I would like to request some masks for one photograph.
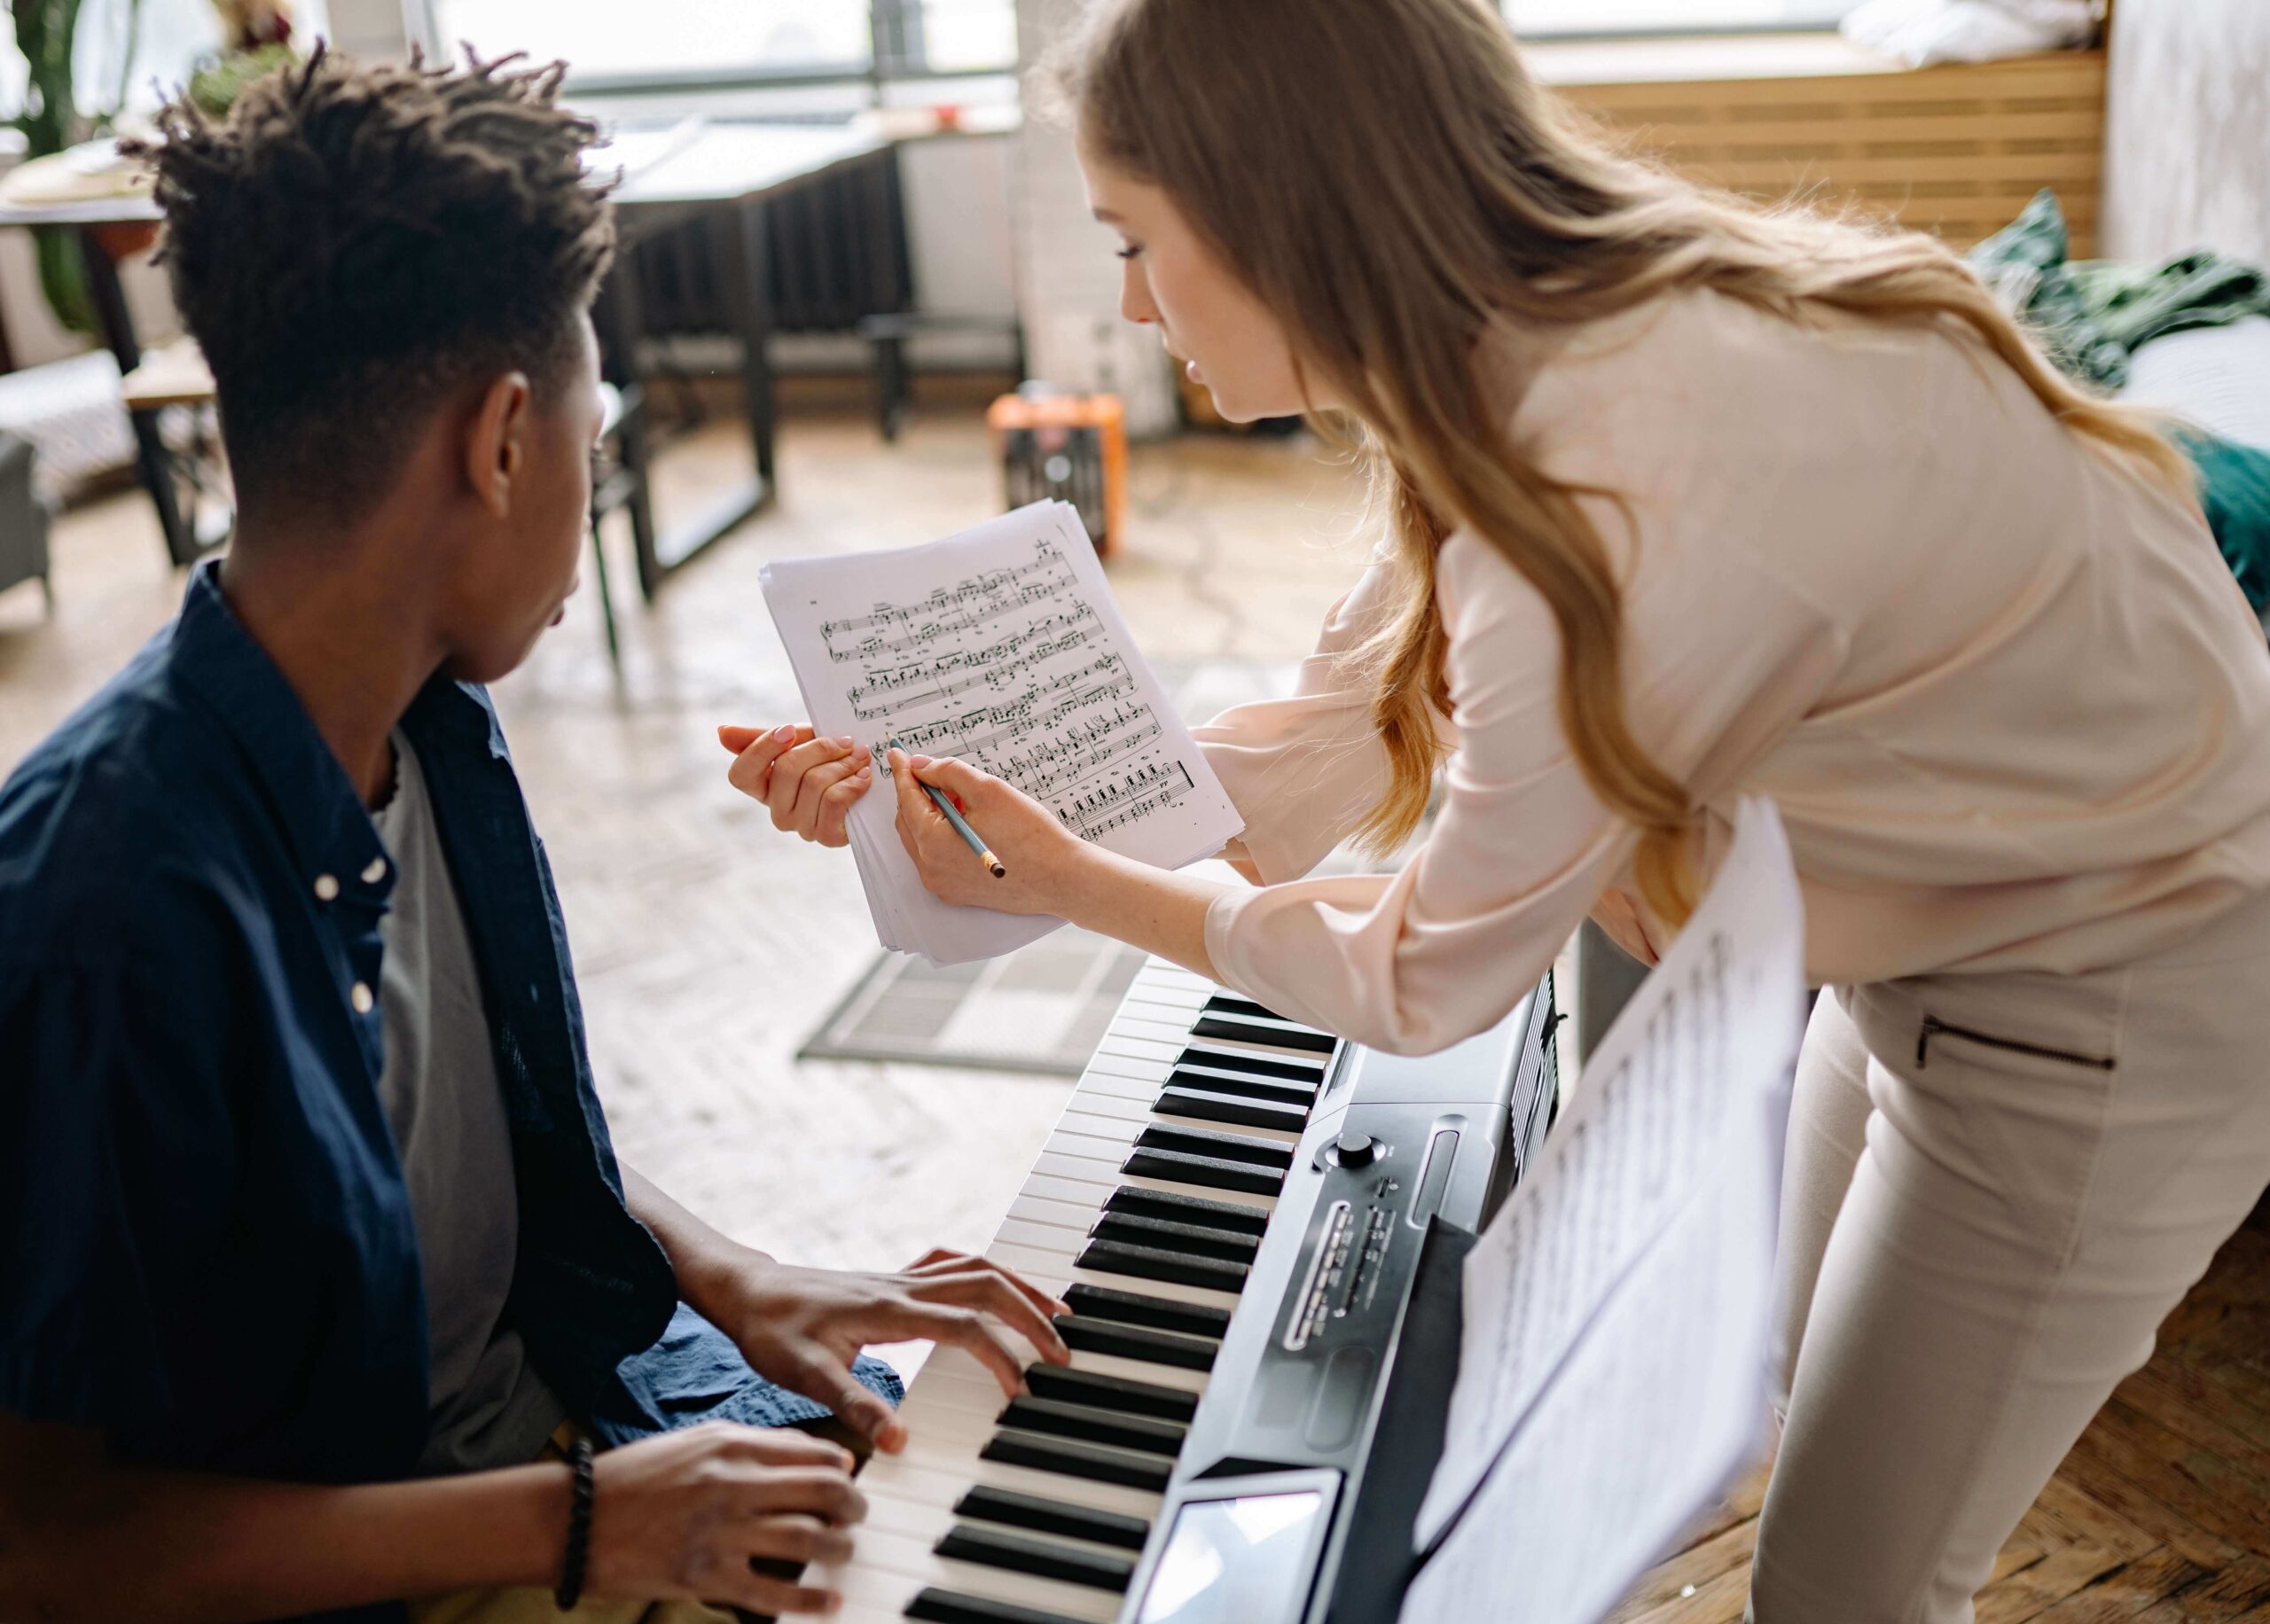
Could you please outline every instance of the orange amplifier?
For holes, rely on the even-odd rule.
[[[1126,457],[1123,405],[1116,395],[1045,393],[1029,385],[1027,390],[997,398],[986,415],[1004,470],[1006,503],[1011,510],[1037,500],[1060,499],[1074,504],[1100,555],[1108,555],[1120,535],[1124,511]]]

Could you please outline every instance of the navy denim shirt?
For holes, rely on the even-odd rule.
[[[427,1435],[427,1332],[411,1213],[380,1099],[380,926],[393,868],[354,787],[276,667],[232,616],[210,565],[194,574],[181,615],[0,787],[0,1410],[102,1430],[123,1459],[329,1484],[408,1476]],[[436,676],[406,714],[471,937],[511,1128],[520,1201],[521,1245],[508,1309],[538,1368],[574,1413],[613,1442],[713,1417],[779,1425],[826,1412],[755,1377],[731,1342],[680,1301],[669,1260],[627,1207],[591,1073],[562,914],[494,712],[483,691]],[[863,1359],[859,1374],[895,1401],[899,1387],[886,1367]]]

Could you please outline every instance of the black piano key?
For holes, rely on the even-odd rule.
[[[1334,1035],[1294,1025],[1221,1016],[1202,1015],[1192,1027],[1193,1037],[1258,1044],[1323,1054],[1329,1054],[1338,1044]]]
[[[1172,1462],[1159,1456],[1064,1439],[1003,1429],[988,1441],[980,1452],[980,1459],[1163,1494],[1171,1480]]]
[[[1311,1083],[1320,1081],[1326,1070],[1326,1061],[1257,1055],[1248,1050],[1230,1050],[1193,1044],[1186,1047],[1177,1058],[1176,1066],[1196,1066],[1241,1072],[1248,1074]]]
[[[1272,1141],[1211,1130],[1155,1124],[1144,1128],[1134,1141],[1138,1148],[1183,1153],[1243,1162],[1282,1172],[1290,1168],[1295,1147]]]
[[[1233,1294],[1242,1291],[1248,1274],[1247,1265],[1153,1247],[1100,1240],[1090,1242],[1076,1258],[1076,1266],[1096,1272],[1162,1281]]]
[[[1285,1175],[1245,1163],[1179,1152],[1137,1149],[1131,1153],[1120,1170],[1126,1175],[1198,1186],[1273,1196],[1281,1189]]]
[[[1209,997],[1203,1007],[1205,1012],[1286,1022],[1287,1018],[1250,999],[1234,994],[1218,994]]]
[[[1312,1105],[1317,1096],[1318,1085],[1257,1077],[1224,1067],[1177,1065],[1167,1078],[1166,1084],[1307,1108]]]
[[[963,1523],[950,1529],[934,1548],[937,1556],[1118,1593],[1124,1592],[1133,1570],[1134,1558],[1062,1545],[1045,1539]]]
[[[1151,1526],[1147,1519],[980,1485],[967,1491],[953,1507],[956,1516],[1083,1539],[1140,1553]]]
[[[1106,1211],[1092,1223],[1089,1232],[1091,1238],[1159,1248],[1241,1264],[1251,1263],[1259,1245],[1257,1238],[1203,1226],[1149,1216]]]
[[[1180,1389],[1061,1366],[1036,1364],[1025,1370],[1026,1385],[1034,1395],[1187,1424],[1195,1415],[1198,1395]]]
[[[920,1591],[907,1606],[904,1617],[928,1624],[1081,1624],[1061,1614],[930,1587]]]
[[[1261,1238],[1266,1233],[1270,1214],[1249,1205],[1216,1200],[1174,1192],[1125,1186],[1115,1190],[1103,1205],[1106,1212],[1137,1214],[1170,1219]]]
[[[1108,1410],[1057,1400],[1021,1396],[1010,1401],[998,1417],[1000,1426],[1075,1439],[1092,1443],[1173,1458],[1179,1454],[1186,1429],[1179,1424],[1153,1418],[1129,1417]]]
[[[1219,1347],[1211,1339],[1099,1319],[1082,1314],[1055,1316],[1052,1322],[1065,1343],[1073,1349],[1194,1370],[1210,1370]]]
[[[1156,1114],[1299,1133],[1305,1128],[1309,1112],[1305,1105],[1288,1105],[1170,1086],[1162,1090],[1153,1106]]]

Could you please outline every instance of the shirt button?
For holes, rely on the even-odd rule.
[[[357,1014],[369,1014],[374,1007],[374,998],[369,986],[358,980],[351,987],[349,995],[350,1004]]]
[[[362,872],[360,878],[363,882],[369,885],[376,885],[385,878],[387,869],[387,862],[383,857],[375,858]]]
[[[314,882],[313,887],[316,897],[321,902],[329,902],[336,899],[340,894],[340,885],[335,877],[328,873],[318,875]]]

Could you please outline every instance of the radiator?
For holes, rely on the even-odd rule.
[[[1907,69],[1854,51],[1831,34],[1597,45],[1538,43],[1527,53],[1535,72],[1575,103],[1691,178],[1771,201],[1796,195],[1828,207],[1854,202],[1865,212],[1937,233],[1961,249],[2006,226],[2040,187],[2055,190],[2070,229],[2074,258],[2094,254],[2104,129],[2106,63],[2102,51],[2063,51],[1992,63]]]
[[[896,152],[888,148],[838,168],[765,202],[767,260],[764,270],[776,332],[840,332],[851,331],[863,316],[911,309],[913,292]],[[711,233],[735,229],[731,215],[720,213],[655,233],[633,246],[646,332],[654,337],[722,332],[731,325]]]

